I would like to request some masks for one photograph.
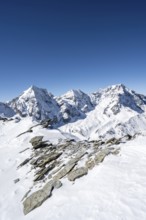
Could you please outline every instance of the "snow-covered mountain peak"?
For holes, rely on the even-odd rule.
[[[132,91],[124,85],[122,84],[117,84],[115,85],[109,86],[104,89],[99,90],[100,93],[108,95],[115,95],[124,94],[126,91],[130,93]]]
[[[86,113],[92,110],[93,109],[93,105],[91,101],[90,96],[83,92],[84,91],[78,90],[71,90],[56,99],[60,107],[60,111],[62,115],[62,118],[64,122],[74,121],[80,118],[84,118]]]
[[[71,100],[75,99],[79,99],[84,95],[88,95],[86,94],[82,91],[78,89],[78,90],[73,89],[66,92],[66,93],[61,96],[61,98],[66,99],[70,99]]]
[[[114,115],[120,112],[122,108],[129,108],[127,109],[140,113],[144,112],[145,106],[144,96],[142,96],[131,90],[124,85],[122,84],[116,84],[118,85],[113,85],[99,91],[91,94],[91,98],[92,102],[96,105],[100,106],[103,111],[109,115],[110,115],[113,113]]]
[[[38,120],[42,120],[47,118],[51,118],[51,119],[57,116],[59,111],[59,108],[57,103],[54,97],[51,93],[48,93],[46,89],[42,89],[35,86],[31,86],[30,88],[23,92],[23,94],[16,98],[12,100],[9,104],[15,111],[15,112],[20,114],[22,116],[32,116],[34,120],[35,119]]]
[[[49,92],[45,89],[36,87],[37,86],[32,85],[31,87],[24,91],[22,95],[19,97],[23,99],[24,98],[32,98],[36,97],[34,98],[38,99],[42,98],[41,99],[45,97],[43,96],[48,96],[48,95],[52,97],[54,96],[50,93],[47,93]]]

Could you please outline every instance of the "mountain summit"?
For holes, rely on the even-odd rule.
[[[58,105],[54,98],[54,96],[50,93],[48,93],[46,89],[42,89],[35,86],[31,86],[28,90],[24,91],[23,94],[16,98],[12,100],[9,104],[11,108],[13,108],[16,113],[23,117],[29,116],[33,118],[33,120],[41,120],[46,119],[48,118],[53,119],[53,117],[58,115],[59,109]]]

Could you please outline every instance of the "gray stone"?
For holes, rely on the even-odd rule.
[[[62,186],[62,182],[59,180],[54,180],[54,184],[53,182],[54,188],[56,188],[57,189],[61,187]]]
[[[46,174],[50,171],[55,167],[55,163],[53,163],[48,166],[49,167],[43,168],[36,173],[37,176],[36,177],[34,180],[34,181],[38,181],[43,179],[45,175]]]
[[[18,178],[14,180],[14,182],[15,184],[19,182],[21,180]]]
[[[78,168],[74,170],[71,171],[68,175],[68,180],[73,181],[76,179],[81,177],[87,174],[88,173],[88,169],[84,167],[79,167],[81,168]]]
[[[45,156],[41,158],[41,160],[40,162],[38,158],[38,162],[37,165],[41,167],[42,166],[44,166],[49,163],[55,160],[61,156],[62,154],[62,152],[56,153],[53,152],[53,153],[47,155],[43,155]]]
[[[31,145],[32,144],[33,146],[33,143],[42,141],[43,137],[44,136],[36,136],[34,137],[30,140]]]
[[[87,169],[91,169],[89,170],[93,169],[94,165],[95,167],[95,161],[94,160],[90,158],[90,159],[87,160],[85,164],[85,167],[86,165]]]
[[[67,165],[58,172],[53,178],[55,180],[60,179],[67,175],[74,167],[76,164],[77,163],[71,163],[73,164],[69,164]]]
[[[116,155],[120,153],[120,148],[118,148],[113,150],[110,152],[114,155]]]
[[[94,159],[95,161],[95,163],[96,165],[102,162],[103,162],[104,158],[108,155],[109,155],[110,151],[109,149],[105,149],[101,150],[98,154],[96,154]]]
[[[47,142],[46,144],[47,141],[42,141],[43,137],[44,136],[35,136],[37,137],[33,137],[30,141],[30,142],[32,145],[34,149],[36,149],[48,146]]]
[[[116,144],[116,145],[120,144],[120,139],[117,139],[113,137],[114,138],[109,139],[106,143],[107,144],[113,145]]]
[[[27,158],[29,159],[25,159],[17,168],[19,168],[27,164],[32,158]]]
[[[37,191],[32,194],[27,198],[25,200],[23,203],[23,211],[25,215],[27,214],[34,209],[40,206],[45,200],[51,196],[51,192],[52,192],[54,186],[53,185],[53,181],[51,181],[47,183],[43,188],[43,189]]]
[[[75,158],[70,159],[68,163],[67,162],[68,165],[72,164],[77,163],[80,159],[81,158],[86,154],[86,151],[84,150],[82,150],[78,152],[74,157]]]

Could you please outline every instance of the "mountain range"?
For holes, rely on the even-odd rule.
[[[19,117],[20,121],[27,117],[32,118],[32,120],[38,122],[47,120],[51,120],[51,125],[55,128],[60,128],[63,132],[72,134],[74,136],[81,137],[87,139],[108,138],[108,136],[113,137],[114,136],[120,137],[127,134],[133,135],[142,131],[146,130],[146,96],[139,94],[132,90],[128,89],[125,85],[121,84],[117,84],[98,91],[90,94],[87,94],[80,90],[71,90],[66,93],[62,96],[56,97],[51,93],[49,93],[46,89],[42,89],[35,86],[31,86],[28,90],[24,91],[21,95],[6,103],[0,103],[0,114],[1,118],[5,118],[3,117],[14,119]]]

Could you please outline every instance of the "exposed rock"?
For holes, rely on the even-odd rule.
[[[113,138],[109,139],[106,143],[107,144],[120,144],[120,140],[115,138]]]
[[[18,178],[14,180],[14,182],[15,184],[19,182],[21,180]]]
[[[32,158],[28,158],[24,160],[17,168],[19,168],[23,166],[29,162]]]
[[[114,149],[114,150],[110,152],[115,155],[119,154],[120,150],[120,148],[116,149]]]
[[[109,155],[110,151],[109,149],[103,149],[105,150],[101,150],[98,154],[95,155],[94,161],[95,159],[95,164],[99,164],[99,163],[103,162],[104,158],[108,155]]]
[[[59,180],[54,180],[54,188],[58,189],[59,188],[62,186],[62,182]]]
[[[31,191],[31,189],[29,189],[25,194],[21,200],[22,201],[28,196]]]
[[[43,179],[45,174],[46,174],[50,171],[55,167],[55,163],[50,164],[48,167],[44,168],[43,168],[36,173],[37,176],[36,177],[34,180],[34,181],[38,181]]]
[[[30,142],[34,148],[38,146],[38,144],[39,146],[41,142],[42,143],[43,136],[37,136],[33,137],[30,141]]]
[[[47,120],[43,120],[41,123],[41,124],[43,128],[47,128],[51,125],[53,120],[49,119],[45,119]]]
[[[68,180],[73,181],[76,179],[81,177],[87,174],[88,173],[88,169],[84,167],[79,167],[81,168],[78,168],[74,170],[71,171],[68,175]]]
[[[92,170],[95,165],[95,161],[91,158],[87,160],[85,164],[87,168],[91,170],[91,168]]]
[[[48,146],[48,145],[47,141],[42,141],[43,137],[44,136],[38,136],[34,137],[29,141],[32,145],[34,149],[42,148]]]
[[[28,131],[23,132],[16,136],[18,137],[22,136],[24,134],[29,133],[34,131],[31,129],[26,130]]]
[[[53,175],[57,173],[57,172],[61,170],[64,165],[63,163],[62,165],[51,172],[51,175]]]
[[[33,146],[33,143],[42,141],[43,137],[44,136],[36,136],[34,137],[30,140],[31,145],[32,144]]]
[[[75,156],[75,157],[69,160],[68,164],[73,164],[79,161],[79,159],[83,157],[87,152],[84,150],[82,150],[78,152]]]
[[[64,177],[66,175],[73,169],[76,164],[77,163],[71,163],[73,164],[68,164],[57,173],[53,178],[55,180],[60,179]]]
[[[27,214],[34,209],[40,206],[47,198],[51,196],[51,193],[53,189],[54,185],[53,181],[51,181],[47,183],[43,188],[43,189],[37,191],[32,194],[27,198],[26,199],[23,203],[23,211],[25,215]]]
[[[20,153],[22,153],[29,149],[30,148],[25,148],[25,149],[19,152]]]
[[[44,166],[49,163],[53,161],[54,160],[55,160],[61,156],[63,154],[60,152],[58,153],[56,153],[45,155],[44,158],[42,158],[40,162],[37,163],[37,166],[41,167]],[[39,159],[38,160],[39,162]]]

